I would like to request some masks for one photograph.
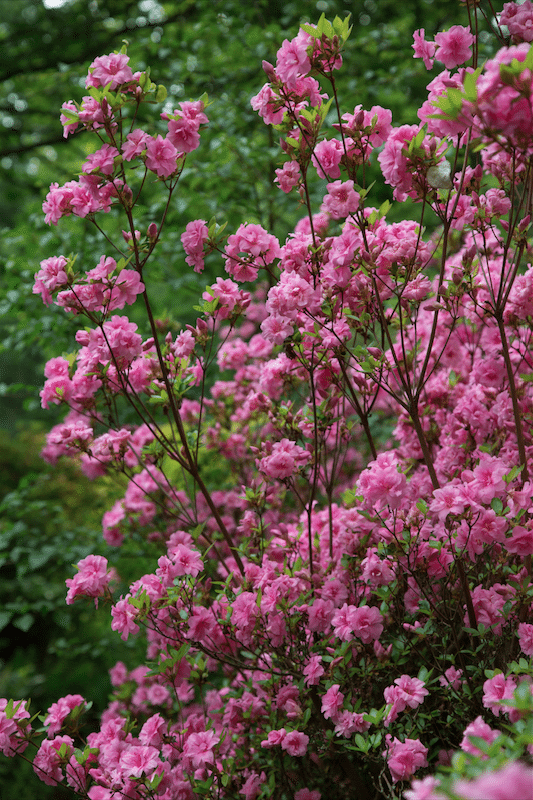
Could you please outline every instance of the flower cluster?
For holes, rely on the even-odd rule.
[[[109,141],[87,160],[79,188],[54,186],[43,207],[50,223],[69,213],[87,217],[112,208],[99,200],[81,205],[81,189],[105,192],[128,220],[124,264],[105,257],[83,277],[63,255],[45,260],[36,276],[36,292],[91,322],[76,334],[77,354],[48,361],[42,403],[64,405],[68,416],[48,434],[45,458],[74,457],[91,478],[118,470],[127,476],[126,491],[103,519],[104,538],[113,546],[145,538],[159,553],[151,571],[112,594],[107,560],[93,554],[78,564],[78,573],[68,581],[68,604],[83,596],[110,600],[112,629],[124,639],[145,633],[147,662],[131,670],[119,662],[110,674],[115,694],[97,730],[82,738],[77,720],[86,707],[82,697],[68,695],[50,708],[33,767],[45,783],[64,782],[88,800],[225,797],[347,800],[354,796],[425,800],[530,797],[532,738],[525,730],[533,715],[532,517],[533,385],[531,284],[533,249],[529,243],[530,67],[528,44],[504,44],[479,72],[461,66],[474,56],[474,33],[461,25],[436,34],[434,43],[415,33],[415,55],[446,68],[431,84],[419,117],[429,124],[393,126],[390,112],[378,106],[342,114],[328,126],[326,84],[334,95],[349,21],[322,19],[283,43],[275,65],[263,64],[269,81],[251,102],[267,124],[278,126],[285,163],[276,173],[280,191],[303,188],[307,213],[283,243],[258,223],[244,222],[221,246],[213,223],[190,221],[181,237],[187,265],[200,272],[205,253],[219,251],[226,273],[205,290],[197,323],[163,335],[150,312],[144,329],[115,313],[144,291],[143,268],[166,221],[150,222],[144,239],[132,224],[137,198],[127,165],[156,173],[161,191],[173,192],[185,155],[198,146],[200,125],[206,121],[203,101],[185,103],[164,118],[167,134],[123,129],[120,103],[138,103],[159,90],[129,68],[125,53],[96,59],[89,71],[88,86],[103,93],[93,121],[81,122],[83,106],[69,105],[68,128],[78,121]],[[422,221],[387,221],[388,203],[373,207],[364,172],[371,162],[400,202],[410,199],[441,226],[425,238]],[[23,705],[2,703],[0,741],[7,756],[24,747],[32,736]],[[507,3],[502,18],[516,39],[528,16]],[[426,773],[450,762],[453,750],[461,751],[450,779]],[[485,149],[477,166],[470,164],[478,145]]]

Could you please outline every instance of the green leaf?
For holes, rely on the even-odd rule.
[[[163,85],[158,85],[157,88],[156,92],[155,99],[157,103],[163,103],[166,98],[168,93],[166,87]]]
[[[524,468],[524,464],[513,467],[511,471],[503,476],[503,480],[508,484],[512,482],[520,473]]]
[[[422,514],[426,514],[428,510],[428,505],[426,501],[422,498],[421,498],[416,502],[416,507]]]
[[[30,613],[27,613],[15,618],[12,622],[13,626],[24,632],[26,632],[30,629],[33,624],[34,620],[34,615]]]
[[[0,631],[4,629],[9,623],[13,616],[13,613],[11,612],[4,611],[0,611]]]

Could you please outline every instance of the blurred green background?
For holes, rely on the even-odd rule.
[[[0,0],[0,413],[0,697],[33,697],[32,709],[44,711],[60,695],[78,692],[94,701],[95,716],[105,707],[110,688],[106,670],[121,658],[132,668],[142,656],[142,645],[135,641],[125,645],[110,629],[108,607],[95,611],[89,603],[65,606],[65,579],[73,574],[72,564],[92,551],[108,556],[125,582],[154,567],[136,543],[114,552],[103,545],[100,517],[124,488],[109,479],[91,484],[69,464],[47,467],[38,456],[47,429],[60,420],[58,409],[43,412],[38,396],[46,359],[72,350],[75,322],[55,307],[45,307],[32,292],[33,276],[43,258],[76,252],[83,269],[90,269],[106,251],[102,239],[85,220],[63,219],[57,228],[45,226],[41,206],[51,182],[72,180],[95,143],[83,135],[63,138],[58,112],[63,101],[82,98],[87,69],[93,58],[119,49],[126,39],[134,71],[151,67],[152,80],[167,85],[169,111],[181,100],[210,95],[209,122],[199,150],[190,156],[171,206],[164,242],[150,268],[151,294],[158,315],[179,325],[192,320],[191,309],[206,284],[222,273],[220,260],[212,257],[203,276],[186,266],[179,238],[187,222],[197,218],[227,220],[230,233],[243,221],[260,223],[283,240],[302,214],[293,195],[287,197],[273,185],[274,171],[283,161],[273,134],[250,108],[250,99],[265,83],[261,60],[274,61],[282,40],[296,35],[300,21],[316,22],[323,11],[329,19],[351,13],[354,26],[338,81],[343,112],[379,104],[393,109],[393,124],[417,123],[416,112],[431,76],[412,54],[412,32],[424,26],[430,35],[455,23],[467,24],[466,9],[448,0],[386,0],[294,2],[211,0]],[[1,800],[28,800],[67,797],[64,791],[38,783],[29,766],[0,757]],[[145,205],[145,226],[159,215],[162,200],[154,194]],[[390,195],[378,182],[370,203],[378,205]]]

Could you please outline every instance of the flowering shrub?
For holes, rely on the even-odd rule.
[[[67,603],[82,596],[111,603],[111,626],[123,639],[146,632],[147,661],[130,671],[121,662],[110,672],[115,694],[96,732],[83,730],[84,697],[68,695],[48,709],[33,769],[46,784],[64,783],[89,800],[218,797],[318,800],[324,798],[533,798],[532,526],[531,483],[533,392],[530,219],[531,207],[531,65],[528,39],[530,4],[506,4],[500,22],[510,25],[491,61],[477,68],[476,4],[468,3],[469,27],[457,25],[427,41],[423,30],[415,33],[414,56],[446,67],[430,84],[420,123],[393,128],[390,111],[379,107],[343,112],[334,81],[350,31],[349,20],[307,24],[278,51],[276,66],[263,63],[268,80],[251,104],[278,133],[285,161],[276,173],[281,192],[297,191],[303,217],[284,243],[248,220],[226,238],[216,221],[193,220],[182,235],[186,263],[201,272],[207,253],[219,253],[227,275],[206,288],[196,323],[172,336],[153,316],[147,265],[164,233],[165,219],[139,221],[142,188],[155,180],[170,203],[188,154],[198,146],[207,111],[207,97],[162,114],[162,127],[148,132],[134,127],[138,105],[164,101],[166,90],[130,68],[126,51],[97,58],[88,70],[88,97],[62,106],[65,136],[84,129],[101,142],[77,181],[52,185],[43,207],[51,225],[70,213],[97,223],[101,213],[118,214],[125,231],[87,272],[66,255],[45,260],[36,276],[34,292],[83,319],[74,356],[48,361],[42,405],[65,404],[69,413],[49,434],[44,458],[74,457],[91,478],[117,470],[129,477],[125,496],[103,517],[104,538],[118,548],[126,537],[144,537],[161,551],[152,573],[140,576],[117,598],[107,560],[95,555],[83,559],[68,586]],[[24,701],[1,701],[0,740],[4,756],[20,753],[39,737]],[[389,201],[375,209],[365,173],[376,161],[397,202],[419,203],[422,219],[388,223]],[[145,308],[145,328],[114,312],[136,303]],[[439,225],[424,237],[423,219],[432,212]],[[436,766],[452,765],[436,777]]]

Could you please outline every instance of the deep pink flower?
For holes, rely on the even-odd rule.
[[[454,25],[446,32],[441,32],[436,34],[435,41],[437,48],[435,55],[436,60],[440,61],[448,69],[452,69],[462,64],[472,56],[471,46],[474,41],[474,36],[469,29],[459,25]]]

